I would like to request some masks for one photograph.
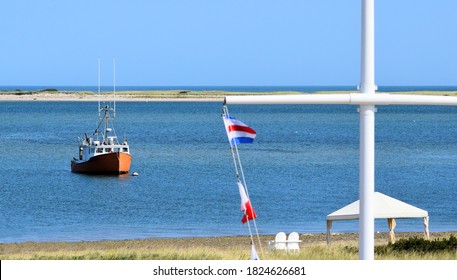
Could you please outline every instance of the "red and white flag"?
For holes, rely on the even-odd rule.
[[[250,220],[257,218],[257,216],[251,204],[249,199],[246,194],[244,187],[240,181],[238,181],[238,185],[241,199],[241,209],[244,213],[242,220],[241,220],[243,224]]]

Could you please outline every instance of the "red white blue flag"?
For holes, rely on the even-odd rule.
[[[238,185],[241,199],[241,209],[244,213],[242,220],[241,220],[243,224],[250,220],[257,218],[257,214],[255,212],[245,191],[244,187],[240,181],[238,181]]]
[[[256,136],[256,131],[248,126],[242,122],[229,115],[225,115],[224,122],[227,134],[231,145],[243,143],[252,143]]]

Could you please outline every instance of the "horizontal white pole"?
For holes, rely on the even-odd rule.
[[[341,104],[364,105],[446,105],[453,106],[457,105],[457,97],[445,96],[419,95],[383,94],[369,94],[352,93],[348,94],[309,94],[287,95],[269,95],[247,96],[226,96],[224,103],[227,104]]]

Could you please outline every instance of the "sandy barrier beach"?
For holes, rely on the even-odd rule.
[[[212,91],[167,90],[157,90],[149,91],[126,91],[116,92],[116,101],[125,102],[223,102],[225,96],[234,95],[274,95],[303,94],[327,94],[350,93],[346,91],[332,91],[305,93],[301,92],[287,91],[263,92],[244,92]],[[73,101],[96,102],[100,99],[102,101],[113,101],[114,97],[113,92],[103,92],[99,99],[97,93],[88,91],[64,91],[52,90],[30,91],[21,91],[0,91],[0,101]],[[451,91],[416,91],[412,92],[389,92],[389,94],[407,94],[430,95],[457,96],[457,92]]]
[[[252,95],[275,94],[301,94],[297,92],[237,92],[215,91],[198,91],[176,90],[133,91],[128,91],[116,92],[115,97],[113,92],[104,92],[99,96],[96,92],[78,91],[51,91],[43,90],[41,91],[4,91],[0,92],[0,101],[82,101],[86,102],[109,101],[115,100],[122,102],[223,102],[225,96],[230,95]]]
[[[121,102],[223,102],[224,97],[178,97],[172,93],[154,94],[147,96],[143,94],[121,93],[116,94],[116,97],[111,93],[103,95],[99,98],[97,94],[84,92],[55,92],[57,93],[39,92],[41,93],[23,94],[15,94],[7,93],[0,94],[0,101],[43,101],[56,102],[63,101],[90,102],[107,101],[107,102],[115,100]]]

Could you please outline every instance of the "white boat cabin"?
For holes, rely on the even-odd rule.
[[[130,154],[129,145],[125,139],[122,144],[118,142],[115,136],[109,136],[107,141],[102,142],[101,144],[99,140],[92,141],[92,138],[85,139],[79,147],[79,161],[86,161],[93,157],[105,154],[121,152],[126,154]]]

